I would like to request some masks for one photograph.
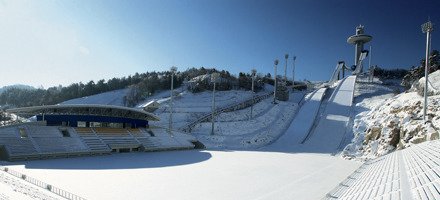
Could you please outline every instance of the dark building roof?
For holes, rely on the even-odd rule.
[[[103,116],[118,117],[136,119],[152,121],[159,121],[160,118],[151,113],[147,112],[143,110],[119,106],[105,105],[99,105],[75,104],[73,105],[57,105],[39,106],[18,108],[10,109],[6,110],[7,112],[14,113],[18,115],[38,115],[42,114],[63,115],[86,115]]]

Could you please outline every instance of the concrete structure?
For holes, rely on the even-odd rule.
[[[159,121],[158,117],[143,110],[124,107],[103,105],[51,105],[49,106],[42,106],[11,109],[7,110],[8,112],[26,116],[36,116],[37,122],[30,122],[8,126],[0,127],[0,159],[9,161],[63,157],[72,157],[76,156],[108,154],[112,152],[153,151],[164,150],[193,149],[197,140],[191,136],[174,131],[172,135],[168,134],[165,129],[149,127],[148,121]]]
[[[364,34],[364,26],[360,25],[356,28],[356,34],[349,37],[347,40],[348,43],[351,44],[355,45],[355,64],[356,68],[355,72],[362,72],[361,65],[361,54],[363,50],[364,44],[372,40],[372,36]]]

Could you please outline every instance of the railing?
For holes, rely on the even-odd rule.
[[[5,172],[11,175],[24,180],[36,186],[40,187],[60,196],[67,199],[74,200],[86,200],[86,199],[74,194],[46,183],[34,178],[28,176],[19,172],[15,171],[3,166],[0,166],[0,170]]]
[[[214,113],[216,115],[217,115],[224,112],[229,112],[241,109],[246,108],[263,100],[273,95],[273,91],[265,94],[257,96],[252,97],[242,102],[240,102],[225,106],[221,108],[216,109]],[[193,128],[198,124],[204,122],[208,120],[212,117],[212,113],[206,113],[206,114],[199,118],[188,124],[183,128],[180,130],[187,132],[191,132],[192,128]]]

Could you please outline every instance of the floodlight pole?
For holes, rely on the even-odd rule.
[[[252,69],[251,71],[252,79],[252,100],[251,105],[250,118],[248,119],[252,119],[253,113],[254,95],[255,97],[254,88],[254,84],[256,72],[256,69]]]
[[[214,84],[213,83],[213,88],[212,105],[212,110],[211,127],[211,135],[214,135],[214,131],[215,115],[215,91],[216,83],[218,80],[219,74],[217,73],[212,73],[211,76],[211,80]]]
[[[295,83],[294,80],[295,82],[295,66],[296,56],[293,56],[293,63],[292,78],[292,91],[294,91],[294,87]]]
[[[211,126],[212,124],[211,129],[211,135],[214,135],[214,125],[215,121],[214,123],[215,111],[215,88],[216,84],[214,81],[213,88],[212,107],[212,113]]]
[[[172,66],[170,70],[171,72],[171,93],[170,104],[170,108],[169,125],[169,134],[173,135],[172,134],[172,128],[173,128],[172,126],[173,122],[172,118],[173,112],[173,88],[174,90],[173,84],[174,74],[177,70],[177,67],[173,66],[173,68]]]
[[[427,107],[428,83],[428,77],[429,59],[430,43],[431,37],[431,33],[433,30],[433,24],[429,21],[422,25],[422,31],[424,34],[425,32],[427,36],[426,43],[426,48],[425,67],[425,79],[424,96],[424,100],[423,117],[425,124],[427,121]]]
[[[279,62],[277,58],[274,62],[274,94],[273,103],[276,104],[276,98],[277,82],[277,66]]]
[[[371,83],[373,80],[373,73],[371,63],[371,59],[372,55],[371,54],[372,50],[372,46],[370,44],[369,51],[369,64],[368,64],[370,71],[370,76],[369,78]]]
[[[287,86],[287,67],[289,54],[285,54],[285,59],[286,61],[284,69],[284,81]]]

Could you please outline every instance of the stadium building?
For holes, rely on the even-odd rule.
[[[62,157],[66,157],[108,154],[114,152],[153,151],[168,150],[193,149],[198,142],[195,137],[173,131],[171,135],[168,130],[161,128],[150,127],[148,122],[161,120],[156,116],[146,111],[126,107],[103,105],[51,105],[47,106],[41,106],[10,109],[6,111],[21,116],[35,116],[36,121],[2,127],[0,127],[0,159],[12,161],[19,160],[40,159]]]

